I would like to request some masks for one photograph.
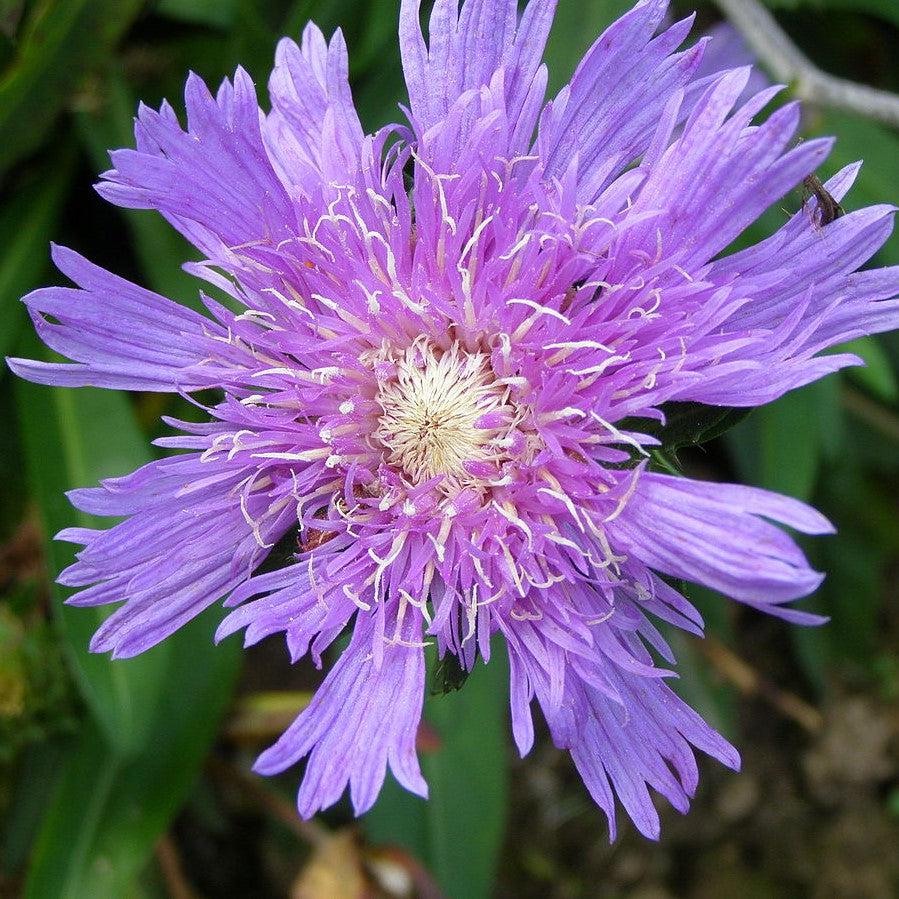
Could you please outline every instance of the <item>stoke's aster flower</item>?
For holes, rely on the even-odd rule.
[[[751,124],[778,91],[768,88],[741,104],[748,68],[698,77],[704,41],[680,53],[690,20],[656,33],[667,9],[664,0],[643,1],[595,42],[568,85],[549,103],[541,57],[555,2],[532,0],[519,19],[515,0],[436,0],[427,44],[420,30],[418,0],[403,0],[399,39],[410,100],[409,124],[365,135],[349,95],[345,44],[308,26],[300,46],[286,39],[278,46],[267,114],[242,70],[213,97],[194,75],[186,82],[187,129],[169,105],[138,111],[135,150],[116,150],[98,191],[116,205],[157,209],[207,257],[189,269],[227,295],[200,316],[57,248],[55,262],[79,287],[41,289],[24,298],[43,341],[77,364],[10,361],[19,375],[47,384],[185,392],[217,387],[223,394],[202,424],[168,420],[181,434],[157,442],[187,451],[70,496],[80,510],[125,518],[109,530],[69,529],[60,538],[84,545],[60,582],[83,589],[69,601],[85,606],[124,602],[96,633],[91,649],[124,658],[144,651],[224,596],[229,609],[218,636],[245,629],[247,644],[283,631],[293,659],[320,654],[349,626],[352,638],[310,705],[256,767],[276,773],[308,756],[298,807],[307,816],[336,801],[348,785],[357,813],[372,806],[389,766],[405,788],[426,794],[415,751],[429,641],[468,668],[490,656],[492,635],[502,634],[510,653],[512,727],[522,754],[534,742],[530,703],[536,696],[557,745],[568,748],[590,792],[615,829],[615,795],[646,836],[660,828],[648,786],[685,811],[698,779],[693,746],[736,768],[738,753],[665,685],[673,657],[653,619],[699,634],[701,616],[661,575],[695,581],[792,622],[816,620],[788,605],[821,581],[780,524],[814,535],[832,530],[818,513],[797,501],[743,486],[701,483],[654,472],[645,457],[654,440],[625,421],[657,418],[672,399],[741,408],[762,404],[859,359],[822,349],[899,324],[898,270],[858,271],[891,233],[893,207],[871,206],[826,223],[808,206],[763,243],[729,256],[720,254],[752,221],[824,161],[830,140],[794,141],[800,110],[792,103]],[[254,574],[275,543],[296,534],[294,557],[282,568]],[[858,172],[853,165],[826,186],[841,199]]]

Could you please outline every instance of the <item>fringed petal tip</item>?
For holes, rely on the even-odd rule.
[[[698,783],[699,773],[692,747],[712,756],[732,770],[740,770],[740,756],[736,749],[701,719],[699,715],[668,689],[638,678],[629,678],[618,683],[626,708],[623,724],[621,712],[588,687],[572,685],[571,699],[585,723],[575,731],[576,737],[571,749],[573,759],[591,795],[608,818],[610,842],[616,838],[615,812],[617,803],[621,804],[642,835],[653,840],[660,839],[661,822],[649,788],[663,795],[679,813],[687,813]],[[558,720],[550,720],[551,731],[559,726]]]
[[[277,742],[258,757],[252,770],[264,775],[278,774],[308,755],[304,776],[298,793],[297,806],[302,817],[308,817],[336,802],[348,787],[356,814],[361,814],[375,802],[389,766],[400,783],[418,795],[427,796],[427,787],[420,773],[415,743],[424,695],[424,655],[419,645],[421,622],[407,616],[399,626],[405,644],[385,647],[379,668],[375,667],[370,647],[375,636],[374,615],[358,615],[351,640],[309,704]]]
[[[217,627],[214,636],[214,644],[218,644],[244,627],[246,627],[249,622],[236,615],[242,610],[238,609],[225,617]],[[251,645],[245,634],[244,643],[244,647]]]
[[[648,472],[641,480],[634,500],[615,524],[616,539],[649,566],[662,573],[703,584],[755,607],[786,618],[781,604],[814,593],[824,577],[811,569],[795,541],[766,518],[807,533],[831,533],[832,525],[822,515],[801,502],[766,491],[739,485],[705,483]]]

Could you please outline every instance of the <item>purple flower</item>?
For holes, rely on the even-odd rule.
[[[78,288],[42,288],[24,299],[43,341],[76,364],[9,360],[18,375],[46,384],[183,392],[218,387],[222,396],[201,424],[166,419],[179,433],[156,442],[187,451],[69,496],[80,510],[125,519],[108,530],[68,529],[59,538],[84,545],[59,582],[82,589],[69,602],[83,606],[122,603],[96,633],[90,648],[125,658],[148,649],[223,596],[229,609],[218,636],[244,629],[247,645],[283,631],[293,660],[321,654],[349,626],[353,637],[308,707],[256,767],[274,774],[308,756],[298,806],[305,817],[336,801],[347,786],[358,814],[374,803],[388,766],[407,789],[426,796],[413,744],[422,706],[427,644],[471,669],[499,632],[509,648],[513,732],[522,755],[533,745],[531,702],[536,696],[557,746],[566,747],[615,834],[615,796],[647,837],[660,832],[649,786],[685,812],[698,782],[694,746],[736,769],[737,752],[665,685],[675,659],[653,620],[701,634],[702,617],[662,576],[696,581],[791,622],[819,621],[790,605],[822,580],[779,524],[813,535],[832,531],[824,517],[799,502],[757,489],[670,477],[647,467],[652,437],[627,428],[626,418],[661,418],[660,405],[673,400],[742,407],[761,405],[859,359],[822,350],[899,324],[899,269],[858,270],[888,238],[894,209],[884,205],[854,211],[825,225],[805,208],[763,243],[725,257],[720,253],[766,209],[822,164],[833,142],[826,138],[794,144],[800,110],[792,103],[751,124],[779,89],[770,87],[740,105],[749,68],[697,77],[705,42],[679,53],[690,19],[656,33],[667,9],[664,0],[644,1],[598,38],[565,88],[548,103],[542,54],[554,0],[532,0],[519,20],[514,0],[436,0],[425,43],[416,0],[403,0],[399,42],[410,99],[409,124],[364,135],[350,97],[345,42],[308,25],[300,46],[283,39],[269,84],[272,112],[260,112],[251,80],[242,69],[213,96],[195,75],[186,82],[187,129],[169,105],[138,111],[135,150],[116,150],[98,191],[121,206],[157,209],[207,257],[187,268],[228,298],[204,297],[209,316],[189,311],[57,248],[53,259]],[[294,559],[279,570],[253,574],[276,542],[297,533]],[[842,199],[859,169],[851,165],[826,187]]]

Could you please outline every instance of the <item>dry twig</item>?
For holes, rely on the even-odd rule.
[[[852,414],[858,417],[885,437],[899,444],[899,418],[893,410],[870,398],[863,392],[848,386],[842,389],[842,401],[845,408]]]
[[[770,12],[757,0],[716,0],[717,5],[774,77],[792,86],[799,98],[813,103],[851,111],[899,128],[899,95],[831,75],[821,70],[795,45]]]
[[[284,825],[302,840],[314,846],[320,845],[328,838],[328,830],[313,820],[307,821],[300,818],[293,804],[260,784],[256,778],[247,774],[239,768],[213,756],[208,763],[210,773],[219,781],[237,788],[247,799]]]
[[[753,667],[713,636],[707,635],[704,639],[696,641],[696,645],[719,675],[737,687],[744,695],[760,697],[810,733],[818,733],[824,725],[823,716],[819,711],[796,695],[782,690],[763,678]]]
[[[155,853],[170,899],[197,899],[197,895],[191,886],[183,870],[179,853],[175,842],[170,834],[164,834],[159,840],[156,846]]]

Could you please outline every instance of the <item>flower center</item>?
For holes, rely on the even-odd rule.
[[[384,449],[388,463],[400,468],[415,485],[442,474],[447,485],[462,485],[474,475],[470,464],[486,461],[495,456],[498,433],[506,431],[511,418],[507,388],[497,382],[488,357],[481,353],[468,353],[454,343],[449,350],[444,350],[425,340],[418,340],[392,360],[394,371],[379,386],[377,401],[382,411],[374,436]]]

